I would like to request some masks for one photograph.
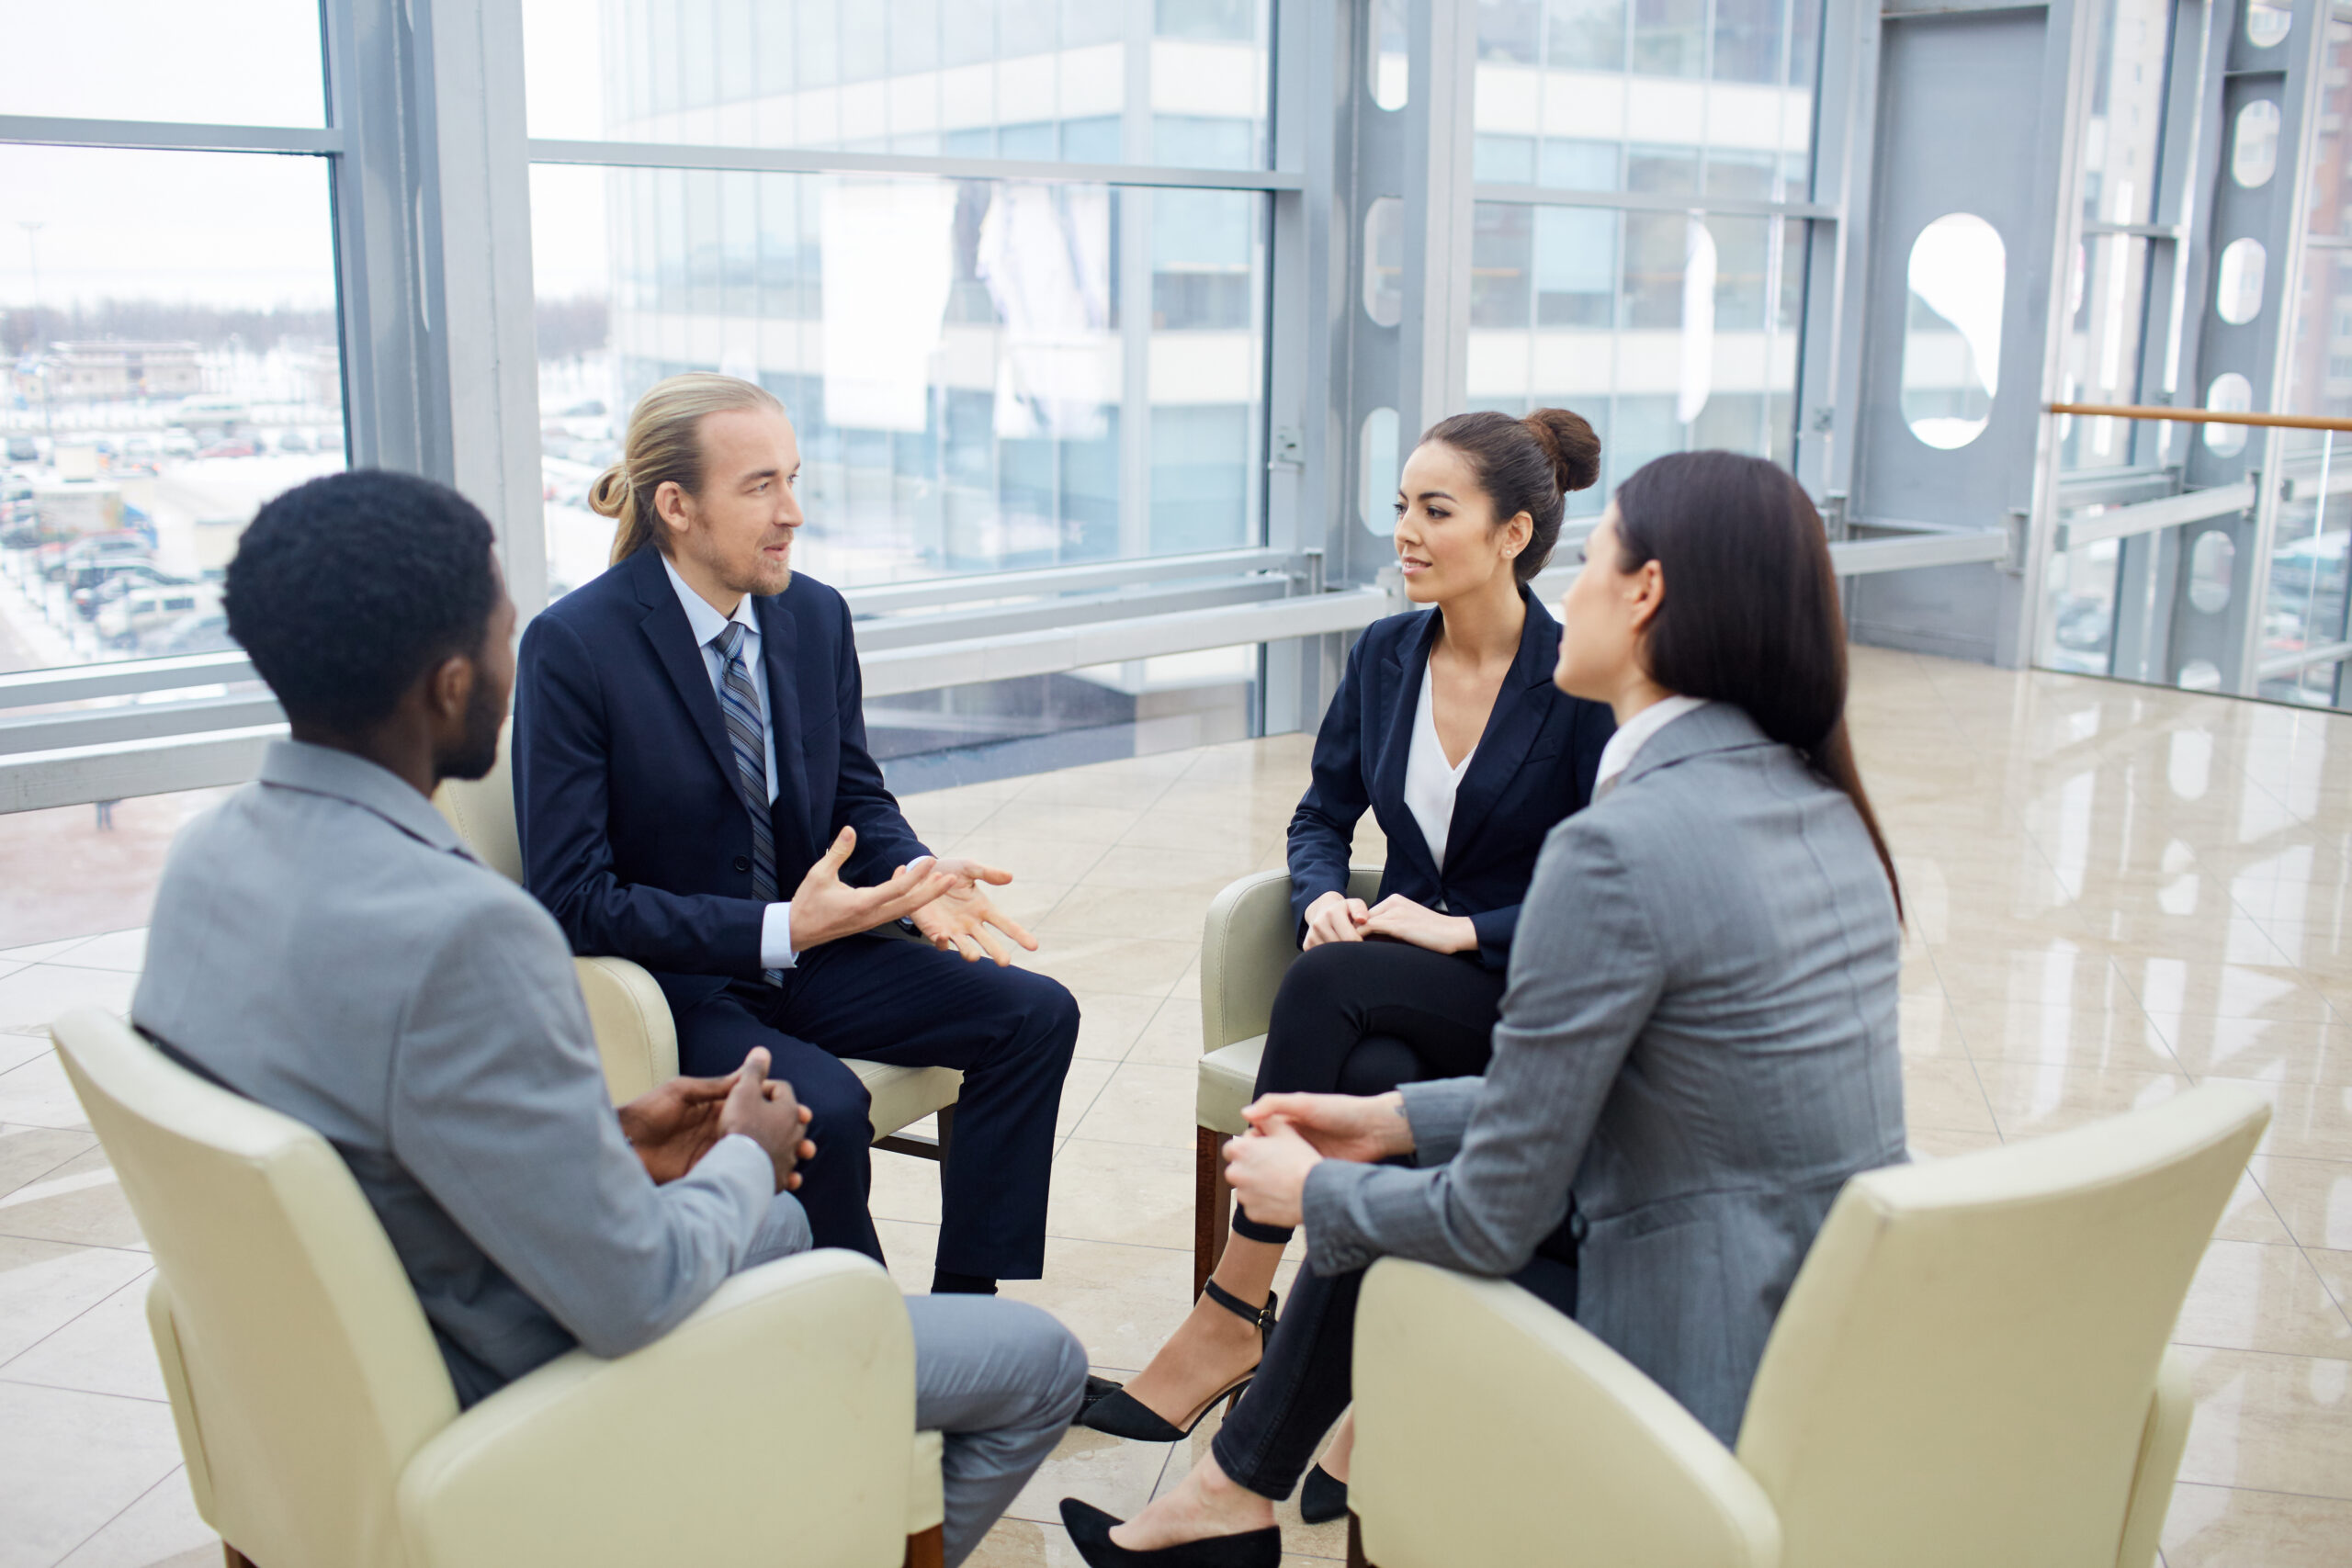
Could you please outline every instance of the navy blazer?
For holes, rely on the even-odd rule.
[[[527,887],[555,915],[577,953],[625,956],[651,969],[676,1010],[702,1001],[734,979],[757,980],[764,904],[752,896],[752,832],[709,671],[657,551],[648,547],[557,602],[529,623],[521,642],[512,755],[519,832]],[[796,570],[783,593],[755,598],[779,783],[771,811],[779,897],[786,897],[842,826],[854,828],[859,840],[842,874],[852,884],[874,884],[926,850],[901,814],[865,744],[860,673],[848,606],[836,591]]]
[[[1352,831],[1369,805],[1387,839],[1388,854],[1379,891],[1470,918],[1479,938],[1478,958],[1488,969],[1506,969],[1521,904],[1545,836],[1555,824],[1589,804],[1601,752],[1615,728],[1610,706],[1565,694],[1553,685],[1561,626],[1525,586],[1521,589],[1527,611],[1519,649],[1458,791],[1448,833],[1447,863],[1441,872],[1403,794],[1420,687],[1442,621],[1435,607],[1383,618],[1363,630],[1317,736],[1310,784],[1291,822],[1287,844],[1294,908],[1303,939],[1306,909],[1325,892],[1346,890]]]

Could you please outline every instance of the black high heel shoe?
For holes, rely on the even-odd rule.
[[[1219,1403],[1236,1401],[1254,1378],[1255,1370],[1210,1395],[1182,1425],[1170,1424],[1122,1389],[1104,1395],[1083,1410],[1078,1425],[1122,1438],[1151,1442],[1175,1442],[1187,1437]],[[1204,1287],[1205,1298],[1260,1327],[1262,1352],[1277,1319],[1278,1297],[1271,1290],[1263,1308],[1252,1308],[1212,1280]]]
[[[1109,1540],[1109,1529],[1124,1521],[1076,1499],[1063,1498],[1059,1510],[1070,1539],[1090,1568],[1279,1568],[1282,1551],[1279,1526],[1232,1535],[1212,1537],[1152,1551],[1138,1551],[1122,1547]]]
[[[1300,1509],[1303,1519],[1308,1524],[1322,1524],[1340,1518],[1347,1514],[1348,1483],[1332,1476],[1318,1463],[1312,1467],[1304,1481],[1300,1494]]]

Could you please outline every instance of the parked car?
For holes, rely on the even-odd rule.
[[[22,463],[38,463],[40,458],[39,446],[33,437],[25,435],[8,437],[5,446],[7,461]]]
[[[195,455],[200,458],[228,458],[254,457],[260,449],[254,439],[241,435],[224,438],[199,448]]]
[[[299,428],[288,428],[279,433],[276,440],[277,449],[282,453],[307,453],[314,450],[314,444],[309,432]]]
[[[69,590],[87,586],[98,580],[96,573],[107,564],[152,558],[153,545],[145,536],[130,529],[85,536],[66,544],[52,559],[44,562],[45,574],[54,580],[63,580]],[[81,575],[85,572],[93,574],[85,579]]]
[[[225,612],[215,611],[187,615],[138,636],[135,650],[144,656],[164,657],[228,650],[239,646],[228,631]]]
[[[147,559],[127,559],[96,569],[96,581],[72,592],[73,605],[86,619],[94,619],[103,606],[137,589],[179,586],[189,581],[161,570]]]
[[[198,442],[185,431],[173,430],[164,432],[160,438],[159,444],[162,454],[167,457],[192,457],[198,450]]]
[[[135,589],[101,608],[96,621],[100,635],[111,647],[137,649],[142,639],[188,617],[212,614],[220,611],[221,588],[216,583],[202,582]]]

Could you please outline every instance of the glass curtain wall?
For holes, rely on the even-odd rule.
[[[1670,451],[1719,446],[1788,461],[1792,456],[1806,221],[1773,211],[1809,198],[1821,24],[1820,0],[1482,0],[1478,17],[1475,170],[1481,198],[1476,209],[1469,382],[1471,406],[1516,412],[1552,404],[1582,412],[1604,438],[1602,481],[1571,499],[1572,513],[1597,514],[1611,489],[1646,460]]]
[[[345,461],[329,157],[13,143],[0,148],[0,672],[229,649],[219,579],[244,526],[267,497]],[[326,124],[319,12],[314,0],[257,0],[242,6],[92,0],[69,6],[11,8],[6,107],[10,113],[88,118],[182,119],[244,127],[316,129]]]
[[[1269,166],[1270,0],[1140,0],[1085,6],[1033,1],[603,0],[592,28],[572,4],[530,0],[526,7],[548,541],[551,595],[604,570],[614,525],[586,508],[587,486],[618,454],[628,409],[661,377],[706,368],[760,381],[786,405],[804,454],[801,567],[840,588],[1228,549],[1262,542],[1267,194],[1155,175],[1151,186],[1085,177],[1088,164],[1187,171],[1260,171]],[[882,699],[867,711],[886,755],[1037,737],[1210,708],[1199,737],[1246,733],[1254,706],[1255,649]],[[616,166],[614,144],[791,152],[801,169]],[[953,168],[860,164],[873,156],[956,162]]]
[[[2289,432],[2285,444],[2294,491],[2278,511],[2270,553],[2264,613],[2260,695],[2306,705],[2352,707],[2352,683],[2346,677],[2346,655],[2352,655],[2352,626],[2347,626],[2347,588],[2352,586],[2352,434]],[[2326,26],[2317,137],[2309,171],[2306,218],[2290,345],[2289,412],[2352,419],[2352,148],[2348,148],[2344,120],[2352,107],[2352,19],[2340,7]]]

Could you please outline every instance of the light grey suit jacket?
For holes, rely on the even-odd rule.
[[[472,860],[431,803],[387,770],[342,751],[285,740],[270,747],[258,779],[181,832],[162,880],[131,1018],[141,1028],[231,1089],[313,1126],[337,1148],[382,1222],[421,1301],[463,1404],[469,1404],[574,1345],[611,1357],[651,1342],[698,1305],[742,1259],[775,1201],[773,1165],[748,1137],[722,1138],[686,1178],[657,1189],[621,1134],[605,1089],[569,945],[551,916],[526,892]]]
[[[1611,792],[1551,831],[1526,898],[1487,1076],[1405,1088],[1419,1170],[1324,1161],[1309,1175],[1305,1213],[1313,1265],[1323,1273],[1355,1269],[1389,1254],[1494,1277],[1515,1273],[1566,1215],[1573,1190],[1582,1229],[1577,1318],[1674,1395],[1725,1443],[1733,1442],[1773,1319],[1835,1195],[1849,1176],[1906,1157],[1897,1037],[1899,931],[1889,886],[1857,811],[1736,706],[1718,703],[1677,718],[1652,736]]]

